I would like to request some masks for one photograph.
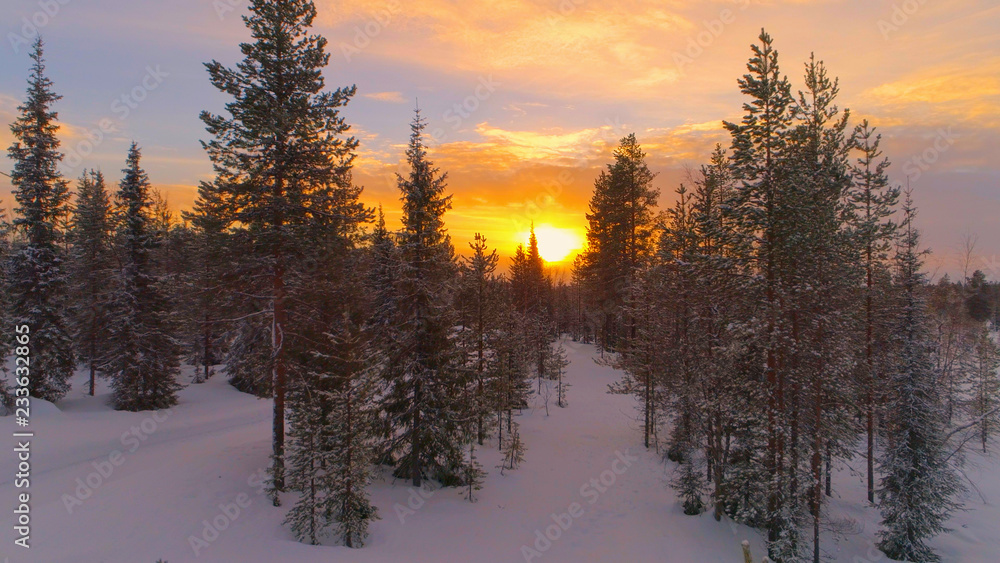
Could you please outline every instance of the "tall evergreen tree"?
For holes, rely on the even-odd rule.
[[[531,364],[537,379],[537,392],[541,393],[541,380],[546,377],[546,364],[551,351],[551,344],[554,339],[551,310],[551,280],[546,273],[544,262],[539,251],[537,239],[532,224],[527,249],[522,244],[517,247],[510,271],[510,287],[513,295],[515,307],[519,314],[525,336],[532,357]]]
[[[221,340],[224,324],[221,318],[225,309],[225,302],[228,278],[227,273],[233,269],[230,240],[228,229],[230,224],[223,196],[213,183],[203,182],[199,188],[199,195],[192,210],[183,214],[184,220],[191,223],[194,238],[191,263],[185,275],[190,296],[188,300],[191,305],[186,315],[193,329],[191,334],[195,360],[201,367],[200,372],[195,374],[195,382],[205,382],[212,374],[212,366],[221,361]]]
[[[176,379],[179,372],[179,346],[175,336],[176,324],[165,290],[155,272],[156,266],[152,259],[152,253],[159,243],[152,228],[150,188],[148,177],[141,167],[141,152],[136,143],[132,143],[128,153],[124,175],[116,195],[118,217],[117,249],[121,266],[111,298],[111,318],[108,327],[108,350],[102,369],[112,382],[112,403],[115,409],[137,411],[168,408],[176,404],[180,385]]]
[[[443,221],[444,214],[451,206],[451,197],[445,194],[446,174],[440,174],[428,158],[422,134],[426,124],[418,109],[411,127],[410,141],[406,153],[410,171],[406,177],[397,176],[403,206],[402,229],[397,236],[399,257],[395,282],[397,312],[393,324],[397,327],[388,351],[387,389],[381,405],[395,431],[388,442],[388,451],[396,460],[396,476],[410,478],[414,486],[419,488],[424,478],[433,477],[445,483],[460,482],[459,472],[464,453],[465,427],[470,421],[462,403],[462,391],[465,387],[462,363],[451,333],[455,318],[452,306],[456,268],[453,248]]]
[[[813,56],[805,65],[805,91],[800,91],[792,110],[796,125],[791,138],[790,198],[794,203],[790,221],[794,226],[785,277],[793,309],[788,324],[793,347],[789,372],[791,376],[789,421],[791,457],[790,461],[789,494],[793,501],[804,502],[812,524],[813,562],[819,563],[821,558],[820,541],[823,496],[822,492],[823,460],[835,452],[839,455],[855,438],[852,411],[848,410],[853,391],[849,377],[853,369],[853,317],[856,271],[855,242],[844,229],[844,218],[848,211],[843,204],[851,186],[848,155],[852,145],[846,135],[849,111],[841,111],[836,104],[839,88],[838,80],[828,77],[825,65]]]
[[[494,354],[494,360],[490,365],[490,374],[488,379],[491,383],[488,394],[497,418],[498,449],[503,450],[513,438],[515,425],[513,418],[515,410],[526,408],[531,390],[529,363],[534,359],[523,327],[524,323],[521,315],[517,312],[514,298],[508,282],[500,298],[497,327],[491,347]]]
[[[7,288],[6,271],[2,266],[8,264],[8,257],[11,249],[9,235],[11,228],[4,211],[0,209],[0,288]],[[15,329],[11,326],[9,296],[8,291],[2,291],[0,295],[0,330],[7,334],[13,334]],[[0,412],[7,414],[13,407],[13,398],[8,389],[5,380],[0,386]],[[0,344],[0,357],[7,358],[14,343],[13,339],[1,339]],[[0,369],[0,373],[5,375],[8,371],[4,364]]]
[[[371,235],[370,254],[368,269],[369,275],[368,282],[371,288],[373,296],[373,311],[369,324],[372,329],[382,333],[392,330],[392,323],[397,313],[398,298],[396,292],[396,276],[398,269],[398,250],[392,233],[387,229],[383,208],[379,206],[375,227]],[[390,335],[386,333],[386,339],[391,340]]]
[[[864,278],[863,316],[861,323],[863,334],[863,356],[859,364],[861,396],[865,421],[868,502],[875,502],[875,440],[877,428],[877,409],[880,389],[883,383],[889,349],[888,334],[891,328],[889,320],[889,287],[891,283],[889,272],[888,255],[896,227],[890,220],[899,197],[899,189],[890,185],[887,174],[890,163],[883,155],[880,147],[881,137],[866,119],[854,129],[855,148],[861,153],[852,167],[854,184],[849,193],[848,203],[850,207],[849,222],[859,250]]]
[[[596,181],[589,209],[586,250],[578,256],[574,269],[574,276],[588,291],[592,304],[601,316],[601,343],[606,349],[615,350],[622,340],[629,340],[634,336],[635,324],[633,320],[623,317],[623,308],[638,270],[644,266],[654,250],[653,232],[655,224],[654,211],[660,192],[651,185],[655,176],[645,163],[645,155],[633,133],[621,140],[614,154],[615,162],[608,165]]]
[[[470,246],[474,254],[465,258],[462,269],[462,292],[467,302],[463,312],[463,325],[467,327],[465,340],[467,360],[472,363],[471,370],[474,374],[472,402],[476,418],[476,438],[479,445],[483,444],[486,434],[489,405],[487,394],[489,387],[489,363],[496,357],[491,345],[496,328],[497,302],[497,282],[495,274],[499,261],[499,256],[495,250],[489,250],[486,239],[482,234],[476,232],[474,239]]]
[[[378,517],[377,509],[370,503],[367,491],[374,467],[377,414],[375,407],[375,363],[369,355],[368,335],[364,334],[356,321],[346,314],[316,351],[312,352],[309,367],[291,388],[292,406],[290,417],[290,481],[293,488],[302,494],[285,519],[299,539],[315,545],[326,530],[331,530],[347,547],[362,547],[367,536],[369,523]]]
[[[114,222],[110,197],[106,188],[103,173],[92,170],[83,174],[78,183],[75,209],[69,237],[72,244],[70,257],[72,309],[72,320],[78,356],[87,362],[90,376],[89,392],[92,397],[95,393],[96,376],[108,343],[106,329],[111,316],[108,307],[109,293],[116,265],[113,246]]]
[[[226,105],[229,117],[203,112],[201,117],[213,139],[204,145],[215,166],[218,187],[233,223],[246,231],[256,268],[268,272],[265,277],[248,280],[247,294],[266,295],[269,307],[272,387],[274,399],[272,484],[277,492],[284,489],[285,392],[289,366],[289,297],[288,276],[300,263],[294,259],[309,242],[301,235],[321,221],[331,189],[342,184],[351,164],[357,140],[341,137],[350,129],[339,112],[357,90],[353,86],[326,92],[322,71],[329,61],[326,39],[310,32],[317,11],[312,0],[252,1],[244,21],[255,41],[241,44],[244,59],[231,69],[216,61],[206,64],[214,86],[234,99]]]
[[[792,119],[790,109],[793,99],[789,82],[780,72],[778,57],[771,36],[762,30],[757,44],[751,46],[753,55],[747,65],[748,71],[738,82],[742,93],[751,99],[744,104],[745,116],[740,123],[723,122],[732,137],[732,171],[738,184],[737,193],[739,231],[754,242],[753,266],[758,275],[757,291],[763,296],[763,309],[758,330],[766,352],[767,448],[765,462],[770,481],[768,485],[768,539],[771,559],[782,559],[775,547],[793,532],[794,524],[789,521],[786,473],[786,436],[782,421],[786,405],[786,370],[781,360],[788,355],[786,329],[782,321],[785,314],[781,273],[782,250],[794,240],[787,220],[795,214],[786,198],[787,191],[782,181],[786,174],[788,145]]]
[[[945,529],[944,522],[959,506],[955,499],[961,488],[957,475],[949,465],[945,442],[946,416],[932,358],[932,341],[928,326],[926,304],[922,294],[925,285],[918,231],[913,224],[915,211],[908,192],[903,206],[904,218],[901,228],[900,250],[897,257],[900,314],[894,332],[897,356],[888,378],[886,444],[881,453],[880,468],[883,475],[878,492],[879,506],[882,516],[878,547],[890,558],[902,561],[937,561],[941,560],[925,542]]]
[[[11,255],[7,265],[7,290],[11,295],[12,324],[16,326],[27,325],[31,332],[32,353],[29,389],[32,396],[52,401],[62,398],[70,388],[69,380],[75,365],[72,339],[66,311],[67,277],[61,243],[64,237],[58,226],[68,214],[69,193],[67,184],[57,169],[63,155],[59,151],[60,142],[56,136],[58,114],[50,108],[62,97],[52,92],[52,81],[46,76],[42,39],[38,38],[31,56],[33,62],[25,102],[18,106],[19,115],[10,127],[15,140],[8,150],[8,157],[15,162],[10,176],[16,203],[13,227],[23,238],[23,243]]]

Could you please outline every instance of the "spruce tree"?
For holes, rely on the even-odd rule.
[[[600,343],[605,349],[614,350],[624,341],[628,341],[634,336],[635,322],[622,314],[626,298],[638,272],[648,260],[654,249],[655,209],[660,192],[651,185],[655,177],[645,162],[645,156],[633,133],[622,139],[614,154],[615,162],[608,165],[596,181],[588,213],[587,246],[577,259],[574,268],[574,278],[586,288],[592,305],[601,314]]]
[[[492,346],[494,360],[490,365],[490,374],[488,379],[491,383],[488,393],[490,401],[497,416],[498,449],[502,450],[513,433],[514,423],[513,419],[514,411],[527,407],[531,388],[529,363],[532,358],[523,328],[523,321],[514,304],[514,299],[508,283],[499,303],[499,312],[496,331]]]
[[[72,244],[70,259],[72,308],[72,324],[74,331],[78,356],[87,362],[89,373],[89,395],[94,396],[96,378],[104,352],[108,345],[106,327],[110,319],[108,307],[109,293],[116,264],[113,250],[114,219],[112,215],[111,200],[106,188],[103,173],[92,170],[83,174],[78,183],[75,208],[69,237]]]
[[[465,498],[470,502],[475,502],[478,500],[475,495],[475,492],[481,489],[485,473],[475,454],[476,443],[470,440],[468,458],[464,466],[464,470],[463,481],[465,482],[466,490]]]
[[[880,467],[882,475],[878,492],[879,508],[882,518],[878,547],[892,559],[903,561],[937,561],[941,560],[925,542],[945,529],[944,523],[959,506],[955,498],[962,488],[957,476],[949,464],[945,438],[946,415],[932,357],[933,351],[925,300],[922,294],[926,282],[922,271],[922,253],[919,249],[919,233],[913,224],[915,211],[908,192],[903,206],[904,218],[901,228],[900,250],[896,259],[898,271],[898,324],[893,331],[897,356],[887,377],[886,443],[881,452]]]
[[[348,547],[362,547],[367,536],[369,523],[378,517],[377,509],[371,504],[367,491],[376,459],[375,440],[378,417],[375,406],[376,373],[370,351],[369,337],[349,314],[345,316],[311,355],[309,367],[291,388],[290,435],[290,482],[293,489],[302,494],[285,519],[300,540],[316,545],[325,531],[329,530]]]
[[[179,346],[175,336],[176,322],[172,313],[172,306],[158,277],[152,255],[159,242],[152,227],[150,188],[148,177],[141,167],[141,152],[136,143],[132,143],[128,153],[124,175],[115,198],[116,209],[119,217],[116,244],[120,267],[111,297],[111,313],[108,328],[108,346],[102,370],[112,381],[112,406],[118,410],[138,411],[169,408],[177,403],[176,393],[181,387],[176,378],[179,372]]]
[[[554,339],[551,315],[551,280],[545,272],[545,265],[538,248],[537,238],[532,224],[527,249],[522,244],[517,247],[510,271],[510,285],[516,309],[520,315],[526,340],[532,358],[531,362],[537,381],[537,392],[541,393],[541,381],[546,375],[546,361],[551,351],[551,344]]]
[[[10,251],[9,235],[11,227],[7,220],[6,213],[0,208],[0,288],[7,288],[6,272],[3,266],[7,264]],[[15,333],[10,323],[10,313],[9,296],[7,291],[2,291],[0,295],[0,330],[7,334]],[[13,396],[10,392],[5,381],[0,383],[0,411],[5,415],[12,411],[14,405]],[[0,339],[0,357],[7,358],[14,343],[13,339]],[[6,375],[9,371],[5,363],[0,369],[0,374]]]
[[[463,312],[463,324],[468,328],[465,343],[467,360],[472,363],[471,370],[474,374],[473,391],[471,402],[476,418],[476,441],[481,446],[485,438],[489,403],[487,399],[489,363],[496,357],[491,345],[496,327],[496,284],[495,274],[500,257],[495,250],[489,251],[485,237],[479,233],[475,233],[474,242],[469,243],[474,254],[464,259],[462,270],[462,292],[467,302]]]
[[[60,143],[56,135],[58,114],[50,108],[62,97],[52,92],[52,81],[46,76],[42,41],[40,37],[35,43],[31,58],[33,62],[26,99],[18,108],[20,114],[10,127],[15,140],[8,150],[8,157],[15,162],[10,176],[16,204],[12,226],[24,240],[8,259],[6,291],[10,294],[11,325],[15,326],[28,325],[31,335],[31,375],[29,386],[31,396],[51,401],[59,400],[68,392],[75,363],[71,333],[66,311],[67,276],[61,244],[64,237],[58,226],[68,215],[69,192],[67,184],[57,169],[63,155],[59,151]]]
[[[369,323],[370,329],[384,334],[387,341],[392,341],[387,331],[393,330],[393,322],[398,310],[398,297],[396,291],[396,279],[399,267],[399,256],[393,233],[387,229],[383,209],[379,205],[375,227],[371,235],[371,242],[369,248],[368,282],[373,295],[373,311]]]
[[[308,245],[308,237],[302,236],[322,221],[333,188],[344,183],[358,142],[353,138],[342,138],[349,128],[339,111],[355,93],[354,86],[326,92],[322,72],[329,62],[326,39],[310,32],[317,13],[312,0],[252,0],[244,20],[254,42],[240,44],[244,59],[231,69],[216,61],[206,64],[213,85],[234,99],[227,104],[228,117],[204,112],[200,115],[213,139],[204,145],[215,166],[218,186],[233,224],[246,232],[255,268],[267,272],[265,277],[248,279],[243,293],[266,296],[270,328],[271,385],[274,398],[272,483],[276,491],[284,490],[285,391],[293,333],[288,330],[290,294],[297,288],[289,287],[289,277],[303,263],[295,259]]]
[[[413,486],[418,487],[429,476],[447,484],[461,481],[459,473],[464,451],[465,428],[471,421],[462,403],[465,374],[452,333],[455,317],[452,305],[456,267],[453,248],[443,221],[444,214],[451,206],[451,196],[445,194],[446,174],[440,174],[428,158],[423,133],[426,124],[418,109],[411,126],[411,135],[406,153],[410,171],[406,177],[396,176],[403,204],[402,230],[397,235],[399,255],[394,284],[397,297],[393,339],[387,351],[386,392],[381,405],[394,431],[387,444],[387,454],[396,460],[396,476],[412,479]]]
[[[224,313],[228,286],[232,281],[226,274],[233,269],[229,229],[230,223],[223,195],[214,183],[204,182],[199,186],[199,195],[191,211],[183,213],[184,221],[190,223],[192,230],[192,260],[184,275],[190,305],[186,315],[191,326],[190,335],[196,363],[201,366],[194,379],[196,383],[204,382],[213,374],[212,366],[221,362],[222,335],[224,328],[221,318]]]

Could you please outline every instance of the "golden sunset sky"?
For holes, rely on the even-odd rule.
[[[1000,11],[996,1],[739,0],[735,1],[451,0],[319,0],[317,30],[330,41],[331,64],[326,74],[329,87],[357,84],[358,94],[343,112],[361,143],[354,179],[365,188],[365,202],[384,205],[392,221],[399,217],[394,172],[404,172],[403,152],[417,99],[433,135],[431,157],[447,173],[455,204],[446,221],[460,252],[477,230],[508,256],[533,222],[544,230],[541,243],[570,250],[581,242],[593,180],[620,138],[634,131],[646,151],[666,208],[685,175],[705,161],[716,141],[729,145],[720,120],[739,120],[743,100],[736,85],[762,26],[775,38],[784,71],[799,89],[804,62],[813,51],[841,81],[840,107],[851,108],[853,124],[866,117],[881,129],[894,181],[913,187],[926,244],[936,252],[927,265],[932,274],[960,273],[958,250],[964,234],[978,234],[977,263],[993,279],[1000,278]],[[74,178],[86,167],[99,167],[117,181],[129,141],[139,141],[150,177],[177,209],[191,206],[198,181],[211,179],[212,169],[198,142],[207,137],[197,113],[202,110],[220,111],[226,99],[211,87],[202,63],[214,59],[230,65],[239,59],[238,43],[248,37],[239,16],[246,11],[244,0],[179,0],[148,2],[62,0],[54,14],[45,13],[45,2],[19,2],[4,9],[0,81],[0,121],[9,124],[23,95],[29,64],[25,40],[37,25],[46,39],[49,73],[64,98],[58,105],[64,148],[70,155],[63,172]],[[10,182],[0,177],[0,206],[11,207]],[[8,147],[12,137],[5,127],[0,142]]]

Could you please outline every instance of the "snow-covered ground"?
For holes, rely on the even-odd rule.
[[[270,449],[270,403],[236,392],[220,377],[182,390],[178,407],[163,413],[122,413],[106,407],[106,385],[94,398],[85,395],[84,375],[79,375],[69,396],[56,407],[35,400],[32,421],[31,550],[14,546],[15,466],[13,437],[0,460],[0,562],[113,562],[138,563],[199,561],[222,562],[281,561],[324,562],[558,562],[591,561],[623,563],[662,562],[741,562],[741,540],[750,539],[757,559],[763,554],[759,533],[727,521],[716,523],[710,515],[685,516],[668,485],[673,464],[663,465],[656,453],[643,451],[632,398],[607,394],[607,385],[619,377],[612,369],[594,364],[594,348],[567,342],[569,408],[557,408],[551,398],[548,417],[540,399],[518,419],[528,448],[523,466],[501,476],[495,444],[485,446],[478,459],[490,472],[475,504],[463,500],[464,490],[446,489],[418,492],[387,474],[373,486],[372,496],[383,518],[372,526],[368,545],[362,549],[306,546],[295,541],[281,521],[294,498],[286,494],[284,507],[274,508],[260,488]],[[968,511],[955,516],[951,524],[955,531],[932,542],[946,561],[983,562],[1000,560],[1000,468],[994,460],[976,458],[966,471],[980,490],[967,498]],[[865,504],[861,475],[843,466],[835,477],[840,496],[830,506],[834,518],[847,533],[836,541],[829,532],[823,545],[831,560],[855,562],[887,561],[872,545],[879,515]],[[13,418],[0,419],[13,432]]]

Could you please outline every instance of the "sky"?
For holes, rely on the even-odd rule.
[[[993,1],[726,0],[718,1],[624,0],[317,0],[316,31],[328,39],[331,62],[325,74],[328,88],[357,85],[357,96],[342,110],[360,144],[355,173],[367,203],[384,205],[390,223],[399,220],[399,197],[394,173],[405,172],[404,150],[414,107],[418,104],[428,121],[432,159],[447,175],[454,204],[445,221],[460,253],[478,231],[508,257],[534,222],[553,256],[581,245],[593,182],[620,138],[634,132],[646,152],[664,208],[671,206],[676,188],[708,158],[715,143],[729,144],[720,121],[741,119],[743,98],[736,86],[762,27],[774,37],[782,68],[796,90],[803,87],[803,65],[813,52],[841,82],[840,107],[850,109],[852,124],[866,118],[881,131],[893,181],[913,188],[932,276],[963,274],[964,241],[974,238],[973,266],[1000,280],[1000,3]],[[203,64],[214,59],[230,66],[240,59],[238,44],[249,38],[240,16],[246,12],[246,0],[171,0],[167,2],[112,0],[2,0],[0,59],[0,122],[11,123],[24,93],[29,65],[28,44],[39,31],[46,41],[48,72],[63,99],[58,104],[67,178],[77,178],[84,168],[101,168],[111,179],[118,179],[129,142],[139,142],[150,178],[177,210],[190,207],[199,182],[212,179],[212,168],[199,143],[208,137],[198,116],[203,109],[219,113],[227,99],[212,87]],[[10,180],[0,176],[0,207],[11,208]],[[0,130],[0,146],[9,147],[13,138],[6,127]],[[566,269],[572,254],[552,267]]]

